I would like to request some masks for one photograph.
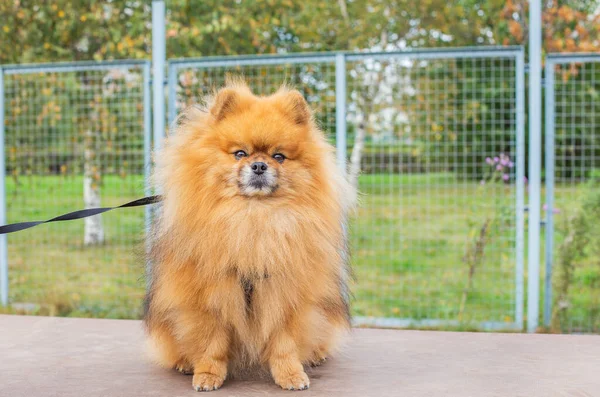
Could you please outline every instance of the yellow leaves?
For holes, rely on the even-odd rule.
[[[65,14],[66,13],[62,10],[61,9],[58,13],[59,18],[64,18]]]
[[[43,44],[44,49],[50,49],[51,46],[50,43],[46,42]]]
[[[438,124],[434,122],[431,126],[431,130],[434,132],[440,132],[444,131],[444,129],[443,125]]]
[[[87,20],[87,16],[86,15],[82,15],[80,18],[81,23],[82,22],[85,22]]]
[[[518,21],[511,20],[508,24],[510,33],[518,42],[522,41],[523,37],[523,31],[521,26]]]
[[[226,53],[230,53],[231,51],[231,49],[228,42],[222,37],[220,37],[219,36],[218,41],[224,48]]]
[[[122,52],[124,47],[123,43],[121,42],[120,41],[117,45],[117,50],[120,52]]]
[[[3,31],[7,33],[10,31],[10,28],[6,25],[3,26]]]
[[[589,35],[589,33],[587,29],[581,24],[577,24],[575,28],[575,30],[577,33],[578,37],[579,37],[582,39],[586,39]]]
[[[558,10],[558,16],[562,19],[567,22],[572,22],[574,18],[575,17],[574,12],[571,8],[565,5],[562,5]]]
[[[126,36],[124,37],[125,45],[129,48],[134,47],[135,43],[131,38],[130,36]]]
[[[565,48],[567,51],[572,52],[576,50],[577,48],[576,41],[571,38],[567,38],[565,41]]]

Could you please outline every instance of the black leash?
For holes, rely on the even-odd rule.
[[[72,212],[44,221],[22,222],[0,226],[0,235],[16,232],[36,226],[40,224],[53,222],[73,220],[79,219],[96,215],[113,210],[113,209],[143,206],[156,203],[161,201],[162,197],[158,195],[154,195],[135,200],[119,206],[113,207],[91,208]]]

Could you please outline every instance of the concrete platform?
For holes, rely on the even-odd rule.
[[[322,367],[308,370],[312,385],[309,390],[300,392],[283,391],[268,380],[226,381],[222,389],[210,393],[215,396],[288,396],[292,393],[304,396],[527,396],[600,396],[600,336],[498,334],[356,329],[345,350]],[[44,396],[109,397],[132,396],[197,396],[191,387],[191,377],[155,367],[144,358],[142,324],[137,321],[28,317],[0,315],[0,396],[21,397]]]

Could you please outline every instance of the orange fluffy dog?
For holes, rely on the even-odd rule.
[[[206,108],[192,107],[179,118],[175,132],[167,141],[158,158],[156,182],[164,197],[152,244],[150,279],[146,302],[145,322],[156,359],[161,365],[193,374],[193,386],[198,392],[220,388],[231,369],[263,366],[269,369],[274,381],[284,389],[307,389],[310,383],[302,365],[317,365],[325,359],[350,325],[347,285],[348,271],[344,225],[346,216],[355,195],[336,165],[332,148],[314,122],[310,109],[299,92],[283,88],[271,96],[261,97],[253,95],[244,83],[234,82],[219,91]]]

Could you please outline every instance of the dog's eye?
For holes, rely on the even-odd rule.
[[[246,152],[242,150],[237,150],[239,151],[234,152],[234,156],[237,160],[241,160],[240,159],[247,156],[247,154]]]
[[[277,162],[282,163],[286,158],[283,154],[279,153],[277,153],[272,156]]]

